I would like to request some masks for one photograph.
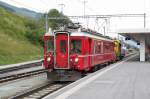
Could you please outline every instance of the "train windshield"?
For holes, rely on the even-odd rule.
[[[47,40],[47,51],[54,51],[54,41],[52,40]]]
[[[82,47],[81,40],[71,40],[71,52],[74,53],[81,53],[82,51]]]
[[[65,53],[66,51],[66,40],[61,40],[60,43],[60,49],[62,53]]]

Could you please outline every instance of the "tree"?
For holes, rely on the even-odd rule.
[[[50,19],[49,21],[49,25],[52,30],[58,29],[60,26],[68,25],[68,23],[71,23],[71,20],[66,16],[61,13],[59,13],[59,11],[55,9],[53,9],[49,11],[48,16],[49,17],[54,17],[65,18],[63,19]]]
[[[25,21],[25,25],[27,29],[26,37],[34,44],[39,44],[43,46],[43,36],[45,32],[45,18],[44,16],[42,17],[38,20],[29,19]],[[49,11],[48,16],[49,17],[62,17],[66,19],[61,19],[55,20],[51,19],[48,21],[49,27],[53,30],[55,30],[59,28],[60,26],[65,25],[66,25],[71,22],[68,17],[60,13],[59,12],[58,10],[54,9],[53,9]]]

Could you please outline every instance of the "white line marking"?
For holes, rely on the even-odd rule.
[[[96,75],[93,76],[87,79],[83,82],[82,82],[74,87],[64,92],[58,96],[53,99],[65,99],[80,89],[91,82],[96,79],[100,76],[112,69],[120,65],[121,64],[122,64],[128,60],[138,55],[133,55],[135,56],[130,57],[123,61],[116,64],[111,67],[108,67],[110,68],[103,70],[105,71],[102,71]],[[52,94],[48,96],[47,97],[49,97],[54,94],[62,90],[57,90],[59,91],[57,91]],[[63,91],[64,88],[62,88]],[[50,98],[47,98],[48,99]],[[46,97],[45,98],[46,99]]]

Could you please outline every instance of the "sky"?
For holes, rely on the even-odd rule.
[[[141,14],[146,13],[146,27],[149,28],[150,26],[150,0],[86,0],[85,7],[85,15],[96,15],[115,14],[137,14],[135,13]],[[39,12],[45,13],[49,11],[51,9],[55,8],[61,11],[60,5],[58,4],[64,4],[63,12],[65,15],[72,16],[84,15],[84,10],[83,1],[85,0],[0,0],[1,1],[11,4],[18,7],[22,7]],[[104,30],[103,28],[99,28],[99,26],[106,26],[107,30],[106,28],[107,33],[108,31],[107,35],[112,36],[117,36],[117,34],[115,33],[118,29],[127,28],[143,28],[143,19],[142,17],[140,18],[112,18],[107,21],[107,25],[105,20],[99,19],[97,22],[96,19],[90,19],[86,20],[80,19],[74,19],[75,22],[80,21],[84,27],[86,27],[94,29],[100,32],[103,32]]]

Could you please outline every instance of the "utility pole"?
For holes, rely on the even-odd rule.
[[[104,36],[106,36],[106,30],[105,26],[103,27],[104,31]]]
[[[84,18],[85,16],[85,4],[88,2],[84,0],[83,2],[84,10]]]
[[[87,23],[88,18],[86,21],[85,17],[86,15],[85,8],[86,6],[84,5],[88,2],[84,0],[83,3],[83,12],[84,16],[83,14],[85,22],[87,26],[88,29],[88,21]]]
[[[47,34],[48,31],[48,13],[46,13],[45,16],[45,30]]]
[[[60,10],[61,14],[63,14],[63,9],[64,11],[65,4],[61,3],[63,4],[59,4],[60,8],[61,12]]]

